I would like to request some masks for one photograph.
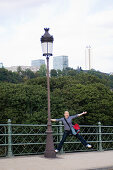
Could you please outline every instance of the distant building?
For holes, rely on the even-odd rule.
[[[3,68],[3,63],[0,63],[0,68]]]
[[[113,72],[111,72],[110,75],[113,75]]]
[[[19,67],[24,71],[28,69],[29,69],[34,72],[38,71],[39,69],[39,67],[31,66],[12,66],[10,67],[6,67],[6,69],[13,72],[17,72],[18,67]]]
[[[31,62],[31,66],[34,66],[40,68],[40,66],[45,64],[45,60],[41,59],[37,59],[39,60],[32,60]]]
[[[53,69],[58,70],[62,70],[67,68],[68,66],[68,56],[57,56],[53,57]]]

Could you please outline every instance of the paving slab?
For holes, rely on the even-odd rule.
[[[93,170],[99,169],[102,170],[113,170],[113,151],[106,151],[102,152],[83,152],[71,153],[61,154],[63,155],[58,154],[56,159],[50,159],[44,158],[44,156],[43,155],[33,156],[25,156],[9,158],[0,158],[0,170]]]

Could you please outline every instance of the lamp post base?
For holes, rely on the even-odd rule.
[[[46,144],[46,148],[44,154],[45,157],[50,158],[56,158],[56,153],[55,153],[53,140],[52,131],[48,131],[47,129],[46,134],[47,132]]]
[[[44,157],[49,158],[56,158],[56,155],[54,150],[52,151],[45,151],[44,156]]]

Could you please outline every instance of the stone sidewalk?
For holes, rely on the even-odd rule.
[[[53,159],[48,159],[43,157],[43,155],[39,156],[28,156],[8,158],[0,158],[0,170],[89,170],[93,169],[95,170],[99,168],[100,170],[104,169],[105,170],[113,170],[113,151],[107,151],[103,152],[85,152],[71,153],[67,154],[57,155],[57,158]]]

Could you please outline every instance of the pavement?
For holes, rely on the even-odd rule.
[[[57,158],[53,159],[44,158],[44,156],[43,155],[33,156],[16,156],[12,158],[0,158],[0,170],[98,170],[96,169],[103,170],[113,170],[113,151],[106,151],[102,152],[81,152],[73,153],[59,154],[58,153]]]

